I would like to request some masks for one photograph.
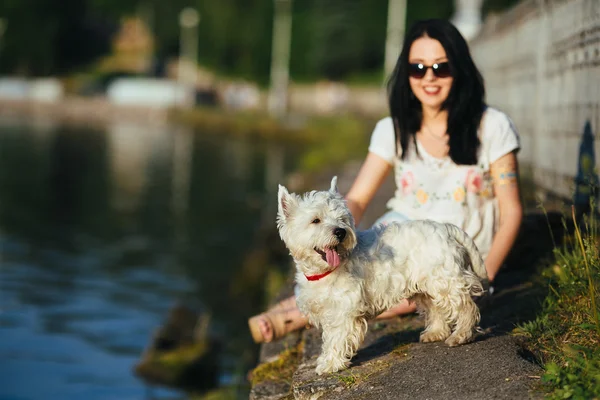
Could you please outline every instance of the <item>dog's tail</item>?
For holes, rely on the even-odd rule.
[[[471,262],[471,265],[475,274],[480,278],[485,290],[489,284],[487,272],[485,266],[484,261],[473,239],[464,231],[455,225],[451,224],[446,224],[448,231],[452,237],[466,249]]]

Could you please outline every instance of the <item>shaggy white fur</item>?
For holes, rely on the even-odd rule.
[[[290,194],[284,186],[279,186],[277,223],[280,235],[296,263],[297,302],[301,311],[306,314],[313,325],[322,328],[323,347],[317,362],[316,373],[333,372],[346,368],[362,342],[367,330],[367,321],[404,299],[415,301],[419,312],[425,315],[426,327],[419,337],[421,342],[443,341],[451,347],[471,341],[480,318],[479,309],[470,296],[479,296],[483,294],[487,277],[483,261],[472,239],[458,227],[426,220],[405,222],[375,227],[365,231],[356,231],[353,218],[337,188],[337,177],[333,177],[329,191],[313,191],[301,196]]]

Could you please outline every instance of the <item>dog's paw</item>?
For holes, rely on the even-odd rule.
[[[320,376],[321,375],[325,373],[330,373],[337,372],[338,370],[331,367],[332,366],[326,365],[318,364],[315,369],[316,374]]]
[[[473,335],[471,332],[458,334],[455,332],[449,337],[445,340],[445,344],[449,346],[449,347],[453,347],[464,344],[470,342],[473,337]]]
[[[444,341],[449,336],[449,332],[441,331],[437,330],[439,331],[425,331],[420,334],[420,342],[425,343]]]
[[[322,375],[323,373],[330,372],[334,372],[332,371],[328,371],[326,367],[327,366],[317,365],[317,367],[315,369],[316,374],[318,375]]]
[[[337,372],[344,369],[348,367],[348,362],[344,360],[337,359],[330,357],[327,358],[323,357],[319,357],[317,360],[317,365],[315,371],[317,375],[321,375],[324,373],[330,373]]]

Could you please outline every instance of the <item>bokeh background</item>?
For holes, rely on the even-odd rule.
[[[198,30],[198,65],[219,78],[231,77],[246,78],[263,86],[269,83],[274,9],[274,0],[247,0],[202,1],[176,0],[167,2],[156,0],[4,0],[0,6],[0,17],[3,21],[1,73],[25,76],[67,76],[71,74],[121,72],[164,74],[164,64],[178,58],[180,39],[179,15],[184,7],[193,7],[201,15]],[[290,72],[295,81],[312,81],[320,79],[365,80],[378,83],[381,78],[388,16],[388,0],[333,0],[325,2],[316,0],[298,0],[293,2],[293,19]],[[406,1],[406,25],[420,18],[451,18],[456,8],[453,0]],[[482,18],[515,4],[516,0],[490,0],[481,2]],[[145,65],[128,65],[123,58],[137,51],[147,58]]]
[[[598,181],[595,134],[599,121],[599,53],[594,39],[600,25],[600,9],[590,1],[440,0],[3,0],[0,4],[0,339],[0,399],[236,399],[249,397],[248,373],[257,363],[259,347],[251,341],[246,319],[263,310],[289,281],[290,260],[274,228],[277,183],[285,182],[294,190],[310,189],[320,175],[353,174],[364,154],[375,121],[387,113],[384,84],[390,63],[396,57],[405,27],[422,18],[452,19],[469,41],[487,82],[490,103],[510,112],[523,136],[524,177],[529,200],[547,191],[585,204]],[[568,156],[547,157],[559,150]]]

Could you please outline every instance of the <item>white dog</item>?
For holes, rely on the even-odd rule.
[[[312,191],[302,197],[289,193],[285,187],[279,186],[277,223],[280,235],[296,263],[297,300],[300,310],[308,316],[310,322],[323,330],[323,348],[317,362],[316,373],[334,372],[347,367],[363,340],[367,330],[367,321],[404,299],[416,302],[419,312],[425,315],[426,327],[419,337],[421,342],[445,341],[451,347],[471,341],[480,319],[479,309],[470,296],[481,296],[487,277],[483,261],[474,243],[465,232],[453,225],[424,220],[390,224],[356,232],[353,218],[336,186],[337,177],[333,177],[329,191]]]

